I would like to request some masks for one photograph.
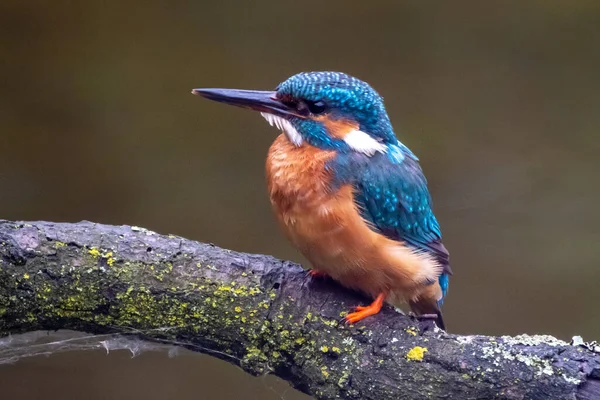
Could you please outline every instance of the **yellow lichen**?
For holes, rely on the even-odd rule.
[[[325,353],[329,351],[329,350],[328,346],[321,346],[320,350]]]
[[[340,388],[342,388],[346,387],[347,381],[348,383],[349,374],[347,371],[343,371],[343,372],[339,379],[337,383]]]
[[[242,308],[240,306],[236,306],[235,309],[236,312],[238,313],[242,312]]]
[[[23,276],[23,278],[27,280],[28,278],[29,280],[30,276],[28,273],[24,273]]]
[[[95,247],[91,247],[88,251],[88,255],[89,254],[94,258],[102,257],[102,258],[106,259],[109,266],[113,266],[116,260],[113,257],[113,253],[112,251],[108,251],[104,253],[100,252],[100,250],[99,249]]]
[[[326,378],[329,377],[329,372],[326,370],[328,369],[327,366],[324,366],[322,367],[321,368],[322,375]]]
[[[411,327],[405,329],[405,331],[409,334],[413,336],[416,336],[418,331],[417,332],[417,328],[411,326]]]
[[[337,320],[333,319],[329,320],[322,317],[315,317],[314,321],[319,320],[326,325],[333,327],[337,326],[338,324]]]
[[[424,356],[424,353],[428,351],[427,348],[417,346],[413,348],[406,354],[406,359],[410,361],[419,361],[423,360]]]

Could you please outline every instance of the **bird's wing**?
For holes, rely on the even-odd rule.
[[[377,154],[371,157],[366,167],[360,169],[359,176],[354,180],[355,200],[364,219],[370,222],[372,228],[394,240],[403,241],[415,248],[432,254],[444,268],[444,273],[440,278],[440,283],[445,294],[447,286],[447,275],[452,273],[449,264],[449,255],[441,240],[442,236],[439,224],[433,212],[426,179],[416,158],[410,153],[399,159],[386,154]]]

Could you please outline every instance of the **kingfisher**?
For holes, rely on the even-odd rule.
[[[358,306],[345,317],[346,322],[353,324],[380,311],[384,302],[397,307],[407,303],[416,317],[434,319],[438,327],[445,329],[441,307],[448,288],[451,271],[448,252],[443,244],[440,226],[434,214],[426,179],[415,154],[397,138],[380,95],[366,82],[341,72],[305,72],[294,75],[278,85],[274,91],[205,88],[193,89],[192,93],[212,100],[260,112],[269,124],[278,128],[280,133],[269,148],[266,163],[266,177],[270,201],[276,217],[288,239],[313,264],[310,273],[313,277],[329,277],[346,287],[361,292],[374,300],[370,305]]]

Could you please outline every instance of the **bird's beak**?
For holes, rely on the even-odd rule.
[[[200,88],[192,90],[192,94],[198,95],[208,99],[236,106],[285,117],[286,116],[297,116],[293,110],[277,99],[276,92],[272,91],[239,90],[237,89],[211,89]]]

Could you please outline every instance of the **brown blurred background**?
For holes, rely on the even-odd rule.
[[[192,87],[230,87],[268,89],[296,72],[314,70],[340,70],[370,82],[383,95],[398,136],[422,159],[455,272],[444,311],[451,332],[488,334],[548,333],[567,340],[578,333],[588,340],[600,339],[599,294],[600,203],[600,4],[596,1],[465,2],[375,1],[288,2],[194,1],[1,1],[0,10],[0,218],[25,220],[88,221],[143,226],[162,233],[171,233],[241,251],[264,253],[305,262],[277,230],[265,192],[263,164],[268,146],[277,133],[256,114],[199,99],[189,93]],[[147,354],[131,360],[127,353],[80,352],[30,359],[0,368],[0,392],[3,398],[98,399],[104,398],[185,399],[305,399],[273,378],[253,378],[224,363],[190,353],[170,359],[164,354]]]

